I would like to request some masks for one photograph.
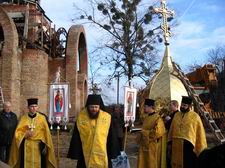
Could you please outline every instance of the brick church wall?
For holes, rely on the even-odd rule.
[[[56,59],[49,58],[48,65],[49,63],[49,68],[48,66],[49,71],[49,75],[48,80],[50,83],[54,81],[56,76],[56,72],[58,71],[58,67],[60,67],[61,74],[61,78],[62,82],[65,81],[66,78],[65,73],[65,58],[54,58]]]
[[[25,49],[23,53],[23,58],[21,76],[21,104],[22,106],[21,111],[27,111],[27,104],[26,100],[29,98],[38,98],[39,100],[39,111],[43,112],[43,113],[47,114],[48,104],[45,103],[48,102],[48,56],[44,51],[36,49]]]

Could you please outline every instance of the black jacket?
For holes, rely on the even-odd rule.
[[[17,122],[17,115],[12,112],[11,111],[8,115],[6,112],[2,111],[1,113],[0,111],[0,146],[2,146],[11,145],[11,144],[14,134],[17,124],[18,120]]]

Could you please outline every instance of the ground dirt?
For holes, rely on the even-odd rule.
[[[67,158],[66,157],[68,151],[69,145],[71,138],[72,133],[71,132],[67,132],[59,131],[59,159],[57,159],[59,163],[59,168],[75,168],[76,166],[76,160],[72,160]],[[132,133],[132,134],[128,132],[127,139],[127,141],[125,150],[128,156],[130,162],[131,168],[136,168],[137,166],[137,165],[138,145],[136,141],[136,138],[138,133]],[[207,131],[207,138],[208,146],[211,147],[215,146],[216,142],[215,136],[211,133]],[[56,157],[58,158],[57,155],[58,151],[57,144],[57,134],[56,132],[52,132],[53,141],[55,148]]]

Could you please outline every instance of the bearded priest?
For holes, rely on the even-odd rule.
[[[102,99],[100,95],[89,95],[84,109],[80,112],[75,123],[74,130],[70,144],[68,155],[69,158],[78,160],[77,164],[77,168],[90,168],[94,167],[109,168],[111,167],[111,159],[115,158],[120,154],[120,150],[118,141],[116,135],[116,131],[112,128],[111,115],[104,111],[104,105]]]

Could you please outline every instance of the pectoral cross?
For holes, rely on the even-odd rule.
[[[35,129],[34,120],[33,118],[32,120],[28,127],[30,127],[28,128],[32,131]]]
[[[168,16],[171,17],[175,16],[173,15],[175,14],[173,10],[168,10],[166,6],[166,0],[161,0],[161,8],[153,8],[154,12],[157,13],[161,14],[163,19],[163,24],[162,22],[161,28],[163,31],[164,35],[164,39],[165,45],[169,45],[169,37],[171,36],[171,32],[169,30],[168,21],[167,23]]]

